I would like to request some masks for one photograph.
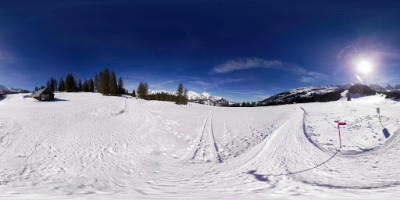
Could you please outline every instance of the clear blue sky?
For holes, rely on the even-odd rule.
[[[78,78],[86,79],[107,67],[124,79],[126,88],[130,91],[136,87],[140,81],[148,81],[151,90],[175,90],[180,81],[189,89],[199,92],[205,91],[234,100],[261,100],[269,96],[291,88],[325,84],[344,84],[358,81],[356,74],[366,83],[399,84],[400,66],[400,1],[394,1],[283,1],[256,1],[160,0],[143,0],[131,1],[125,0],[103,1],[83,0],[53,1],[10,0],[0,2],[0,84],[28,89],[44,84],[51,77],[60,78],[71,72]],[[375,67],[371,74],[361,74],[354,68],[359,59],[366,59]]]

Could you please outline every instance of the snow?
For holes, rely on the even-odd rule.
[[[4,86],[2,85],[0,85],[0,94],[7,94],[12,92]]]
[[[23,89],[19,88],[14,88],[11,86],[9,86],[8,90],[12,92],[17,93],[23,91]]]
[[[347,85],[343,86],[331,85],[319,85],[321,86],[317,86],[305,87],[297,88],[285,91],[285,92],[272,96],[266,99],[259,102],[260,105],[267,105],[270,103],[277,103],[290,102],[295,98],[309,98],[313,96],[314,95],[321,95],[329,93],[338,91],[348,87]]]
[[[193,102],[193,101],[198,103],[201,102],[207,105],[212,105],[216,102],[223,99],[223,98],[218,96],[214,96],[210,93],[205,92],[201,93],[199,93],[192,91],[188,91],[187,94],[188,99]],[[150,90],[149,88],[149,93],[151,94],[162,93],[162,92],[170,94],[176,94],[176,92],[167,91],[163,90]]]
[[[400,154],[399,136],[400,104],[378,95],[355,98],[348,102],[344,98],[336,102],[299,104],[278,106],[246,108],[233,108],[206,106],[194,103],[184,106],[168,102],[146,101],[130,97],[103,96],[90,93],[56,93],[54,102],[40,102],[30,98],[28,94],[10,94],[0,102],[0,199],[152,199],[157,198],[210,199],[338,199],[395,199],[400,197],[400,169],[397,162]],[[347,122],[347,126],[341,127],[342,146],[340,150],[336,120]],[[377,106],[381,111],[381,121],[376,111]],[[385,138],[384,131],[391,135]]]

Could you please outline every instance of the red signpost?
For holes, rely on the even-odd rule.
[[[339,136],[340,144],[340,149],[342,147],[341,142],[340,128],[340,125],[346,125],[346,122],[339,122],[338,120],[334,122],[337,123],[338,123]]]

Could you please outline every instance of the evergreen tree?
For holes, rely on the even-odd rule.
[[[184,91],[183,86],[183,85],[181,82],[178,86],[177,92],[176,103],[178,104],[182,104],[186,105],[188,103],[187,92],[188,92],[186,88]]]
[[[47,81],[46,86],[46,87],[50,89],[50,81]]]
[[[118,94],[125,94],[124,84],[122,78],[120,77],[118,81]]]
[[[100,72],[99,75],[99,87],[98,92],[101,93],[103,93],[101,91],[103,90],[101,86],[103,86],[101,84],[103,81],[103,72]]]
[[[58,91],[63,92],[61,91],[65,91],[65,83],[63,79],[64,78],[60,78],[59,84]]]
[[[186,88],[184,91],[183,99],[183,103],[184,105],[188,104],[188,100],[189,102],[188,97],[188,91]]]
[[[148,95],[149,86],[148,86],[147,82],[144,83],[145,95]]]
[[[94,92],[95,91],[94,88],[94,82],[92,78],[90,78],[88,82],[88,91],[90,92]]]
[[[178,97],[177,95],[176,103],[179,104],[183,104],[183,85],[181,82],[178,86],[177,93]]]
[[[52,83],[53,87],[53,92],[57,91],[57,82],[55,78],[51,78],[53,79],[53,85]]]
[[[65,91],[68,92],[72,92],[76,91],[75,79],[74,78],[72,74],[68,73],[68,74],[65,81]]]
[[[83,87],[81,79],[79,79],[78,90],[79,91],[83,91]]]
[[[88,92],[89,90],[88,80],[86,79],[83,84],[82,87],[82,91],[84,92]]]
[[[146,92],[147,94],[145,84],[142,82],[140,82],[138,86],[137,93],[138,97],[142,99],[145,99],[146,97]]]
[[[40,89],[42,89],[46,88],[43,84]]]
[[[100,84],[100,80],[97,73],[96,72],[94,79],[94,90],[95,92],[99,92]]]
[[[132,92],[132,97],[136,97],[136,93],[134,89]]]
[[[102,95],[106,95],[110,94],[110,73],[108,69],[105,69],[102,74],[101,82],[100,85],[101,85],[100,88],[101,89],[100,93],[104,94]]]
[[[118,93],[118,89],[116,77],[114,72],[111,72],[110,88],[110,91],[111,95],[114,95]]]

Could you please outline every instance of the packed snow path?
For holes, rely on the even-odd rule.
[[[98,94],[82,93],[58,93],[54,102],[39,102],[23,94],[9,95],[0,102],[0,199],[63,199],[80,198],[86,199],[177,198],[287,198],[302,196],[309,198],[369,198],[400,197],[400,170],[399,166],[400,146],[399,136],[400,104],[377,96],[355,99],[351,102],[344,101],[250,108],[222,108],[193,104],[181,106],[168,102],[146,101],[128,97],[105,97]],[[340,150],[335,120],[346,121],[349,125],[341,129],[343,146]],[[381,107],[382,117],[380,122],[375,107]],[[383,135],[384,128],[390,136]]]

